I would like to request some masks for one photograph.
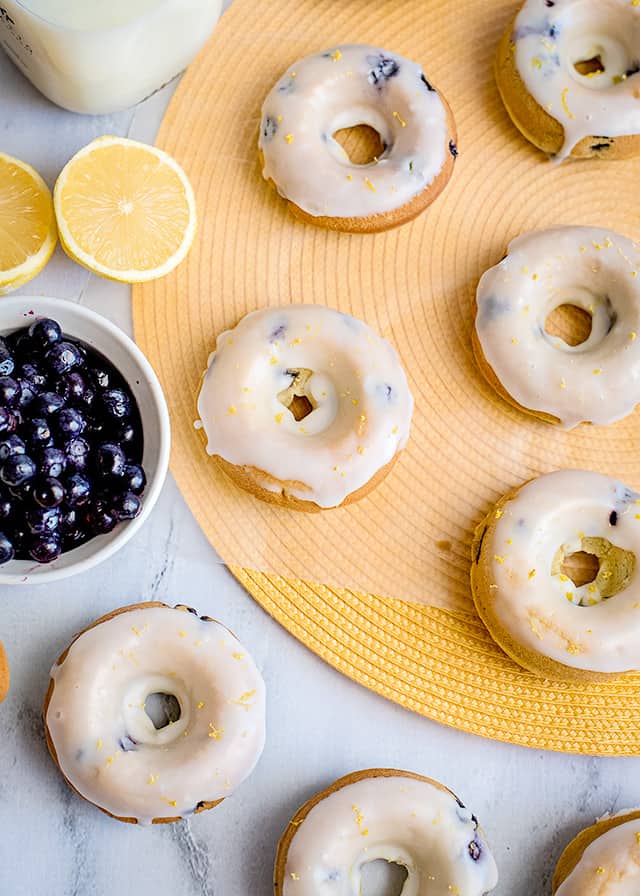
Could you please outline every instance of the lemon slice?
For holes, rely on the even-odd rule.
[[[32,167],[21,161],[0,152],[0,295],[4,295],[30,281],[43,269],[53,253],[57,240],[57,232],[51,194],[44,180]]]
[[[120,137],[102,137],[92,142],[73,157],[61,172],[54,189],[54,203],[61,243],[70,257],[93,272],[109,279],[131,283],[148,281],[168,274],[185,258],[193,242],[197,219],[194,193],[185,172],[171,156],[155,147]]]

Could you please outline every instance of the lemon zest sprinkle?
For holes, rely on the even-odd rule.
[[[406,122],[397,111],[393,111],[393,117],[397,119],[400,123],[401,127],[404,128],[406,127]]]
[[[565,87],[562,92],[561,96],[561,100],[562,106],[564,110],[570,119],[574,119],[575,115],[571,111],[568,105],[567,100],[567,95],[569,91],[569,87]]]

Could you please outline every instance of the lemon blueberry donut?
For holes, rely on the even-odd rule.
[[[263,105],[259,142],[264,178],[272,182],[298,216],[321,227],[349,232],[374,232],[388,229],[417,217],[439,194],[448,183],[458,151],[455,125],[448,104],[416,63],[377,47],[362,45],[342,45],[298,61],[281,77],[267,96]],[[380,135],[382,154],[367,165],[355,165],[334,136],[338,130],[366,124]]]
[[[10,673],[9,666],[2,642],[0,642],[0,702],[2,702],[6,697],[8,693],[10,684]]]
[[[477,610],[496,642],[519,664],[542,676],[570,681],[598,681],[611,675],[640,670],[640,580],[637,569],[640,552],[640,495],[617,480],[595,472],[565,470],[541,476],[506,494],[475,531],[471,577],[472,591]],[[577,560],[590,561],[595,565],[592,581],[575,584],[570,568]]]
[[[245,316],[235,328],[219,335],[198,396],[199,423],[208,440],[207,450],[234,482],[263,500],[300,510],[313,511],[339,506],[360,499],[384,478],[408,439],[414,402],[394,347],[360,320],[320,305],[292,305],[258,310]]]
[[[591,227],[567,227],[521,235],[509,245],[507,257],[481,277],[477,292],[477,311],[473,340],[475,356],[486,379],[502,396],[522,410],[568,429],[582,422],[608,425],[630,414],[640,398],[640,247],[625,237],[610,230]],[[559,306],[576,306],[591,316],[591,331],[586,341],[574,346],[544,329],[547,319]]]
[[[511,118],[520,130],[535,146],[561,160],[567,157],[617,159],[633,157],[640,152],[640,5],[634,0],[601,0],[597,3],[586,0],[527,0],[503,36],[498,52],[496,70],[498,87]]]
[[[174,821],[213,807],[232,793],[252,771],[262,752],[265,736],[265,692],[263,680],[249,654],[229,631],[215,621],[185,607],[172,608],[160,603],[146,603],[115,610],[78,635],[54,665],[44,708],[47,742],[53,758],[71,787],[103,811],[122,821],[144,824]],[[151,717],[151,703],[162,696],[166,710]]]
[[[275,868],[275,896],[317,896],[321,895],[356,896],[362,892],[363,866],[380,859],[402,866],[408,872],[400,896],[450,896],[457,893],[467,896],[483,896],[496,886],[498,878],[496,865],[475,817],[452,792],[437,782],[413,773],[389,769],[371,769],[347,775],[307,802],[294,816],[279,843]]]
[[[624,811],[614,816],[600,819],[597,823],[582,831],[567,847],[560,858],[554,874],[552,889],[554,896],[626,896],[636,896],[640,890],[640,809]]]

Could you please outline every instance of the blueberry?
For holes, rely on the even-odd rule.
[[[64,444],[64,455],[67,466],[77,472],[82,472],[87,469],[90,456],[90,445],[84,438],[78,437],[74,437]]]
[[[64,499],[65,493],[62,483],[57,478],[51,477],[42,479],[38,479],[34,484],[32,492],[35,502],[43,508],[51,508],[58,507]]]
[[[38,388],[29,380],[19,377],[17,380],[20,390],[20,396],[18,402],[18,406],[21,408],[25,408],[31,404],[37,396],[39,392]]]
[[[93,403],[95,397],[95,393],[85,377],[79,370],[74,370],[65,374],[59,378],[56,384],[56,390],[65,400],[78,404],[83,404],[89,406]]]
[[[40,474],[46,478],[52,478],[59,479],[65,470],[67,465],[67,459],[63,451],[54,447],[46,447],[38,456],[38,463]]]
[[[33,479],[25,482],[21,485],[17,486],[9,487],[9,492],[12,498],[14,498],[21,504],[28,501],[31,497],[33,485]]]
[[[29,360],[34,355],[35,347],[28,335],[27,329],[23,328],[12,333],[6,337],[6,342],[9,350],[13,356],[16,363]]]
[[[113,511],[109,509],[103,500],[98,500],[89,507],[85,516],[85,521],[88,528],[93,535],[105,534],[113,530],[117,524],[118,519]]]
[[[17,424],[17,420],[15,415],[5,407],[0,407],[0,434],[11,433],[15,431]]]
[[[37,537],[30,542],[28,550],[31,557],[39,563],[48,563],[57,559],[61,552],[61,546],[59,538],[54,535],[46,535]]]
[[[33,412],[36,416],[47,417],[60,411],[65,405],[64,399],[58,394],[52,391],[48,391],[42,393],[34,403],[33,408]]]
[[[98,474],[102,477],[120,477],[124,475],[127,462],[126,456],[120,446],[114,443],[106,442],[98,446],[95,456],[95,464]]]
[[[21,390],[18,382],[13,378],[9,376],[0,376],[0,404],[4,407],[14,407],[19,403]]]
[[[46,419],[37,417],[25,422],[22,432],[24,438],[29,445],[34,448],[45,448],[51,446],[53,441],[50,427]]]
[[[25,521],[30,532],[35,535],[51,534],[58,530],[60,521],[60,510],[56,507],[41,507],[37,506],[27,510],[25,517]]]
[[[71,507],[76,506],[80,506],[88,501],[91,495],[91,485],[88,479],[78,473],[74,473],[66,478],[66,490],[67,502]]]
[[[93,414],[86,414],[86,434],[91,437],[97,439],[104,436],[105,424],[104,420]]]
[[[92,537],[90,533],[87,533],[83,528],[76,528],[63,534],[62,539],[63,551],[69,551],[81,545]]]
[[[35,362],[30,361],[26,361],[19,366],[18,371],[19,376],[23,379],[25,379],[32,383],[37,390],[41,391],[47,387],[47,376]]]
[[[125,451],[130,452],[135,446],[138,441],[138,433],[136,428],[129,420],[121,424],[115,431],[115,440],[122,446]]]
[[[15,361],[5,339],[0,336],[0,375],[6,376],[13,373],[15,366]]]
[[[86,422],[84,417],[81,412],[73,408],[62,408],[59,413],[56,421],[58,430],[63,438],[69,438],[81,435],[86,427]]]
[[[4,564],[10,561],[14,558],[15,554],[14,546],[4,533],[0,533],[0,564]]]
[[[27,543],[32,537],[24,525],[21,524],[12,526],[11,539],[17,556],[23,553]]]
[[[79,528],[80,522],[78,511],[73,506],[60,511],[60,520],[59,527],[61,532],[65,535]]]
[[[6,460],[9,456],[19,454],[26,454],[26,447],[24,442],[20,437],[15,434],[13,434],[6,437],[0,441],[0,461]]]
[[[103,390],[109,389],[110,383],[110,373],[106,368],[99,366],[95,366],[90,371],[92,377],[97,387]]]
[[[112,511],[118,520],[128,520],[133,519],[140,514],[142,507],[142,502],[140,498],[131,491],[127,491],[122,494],[115,497],[112,503]]]
[[[16,487],[22,485],[35,477],[37,470],[36,465],[32,459],[26,454],[13,454],[3,461],[0,467],[0,480],[8,486]]]
[[[101,403],[104,413],[110,418],[117,421],[123,420],[129,416],[131,409],[131,402],[128,395],[121,389],[111,389],[104,392],[101,397]]]
[[[5,520],[9,518],[13,515],[13,503],[10,496],[2,494],[0,497],[0,520]]]
[[[480,843],[474,839],[468,845],[468,850],[469,854],[474,861],[478,861],[482,854],[482,849]]]
[[[79,349],[75,344],[68,341],[60,341],[51,346],[45,353],[45,360],[47,364],[54,373],[61,375],[79,366],[83,363],[83,357]]]
[[[44,351],[56,343],[60,342],[62,335],[62,331],[59,324],[54,320],[47,318],[40,318],[33,322],[28,330],[28,335],[34,345],[39,349]]]
[[[138,464],[127,464],[125,468],[123,479],[127,489],[138,495],[142,494],[146,486],[146,476],[142,467]]]

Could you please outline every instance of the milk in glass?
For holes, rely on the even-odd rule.
[[[220,15],[223,0],[0,0],[0,44],[14,62],[42,93],[59,105],[74,111],[95,114],[112,112],[133,105],[152,93],[185,68],[208,37]]]

